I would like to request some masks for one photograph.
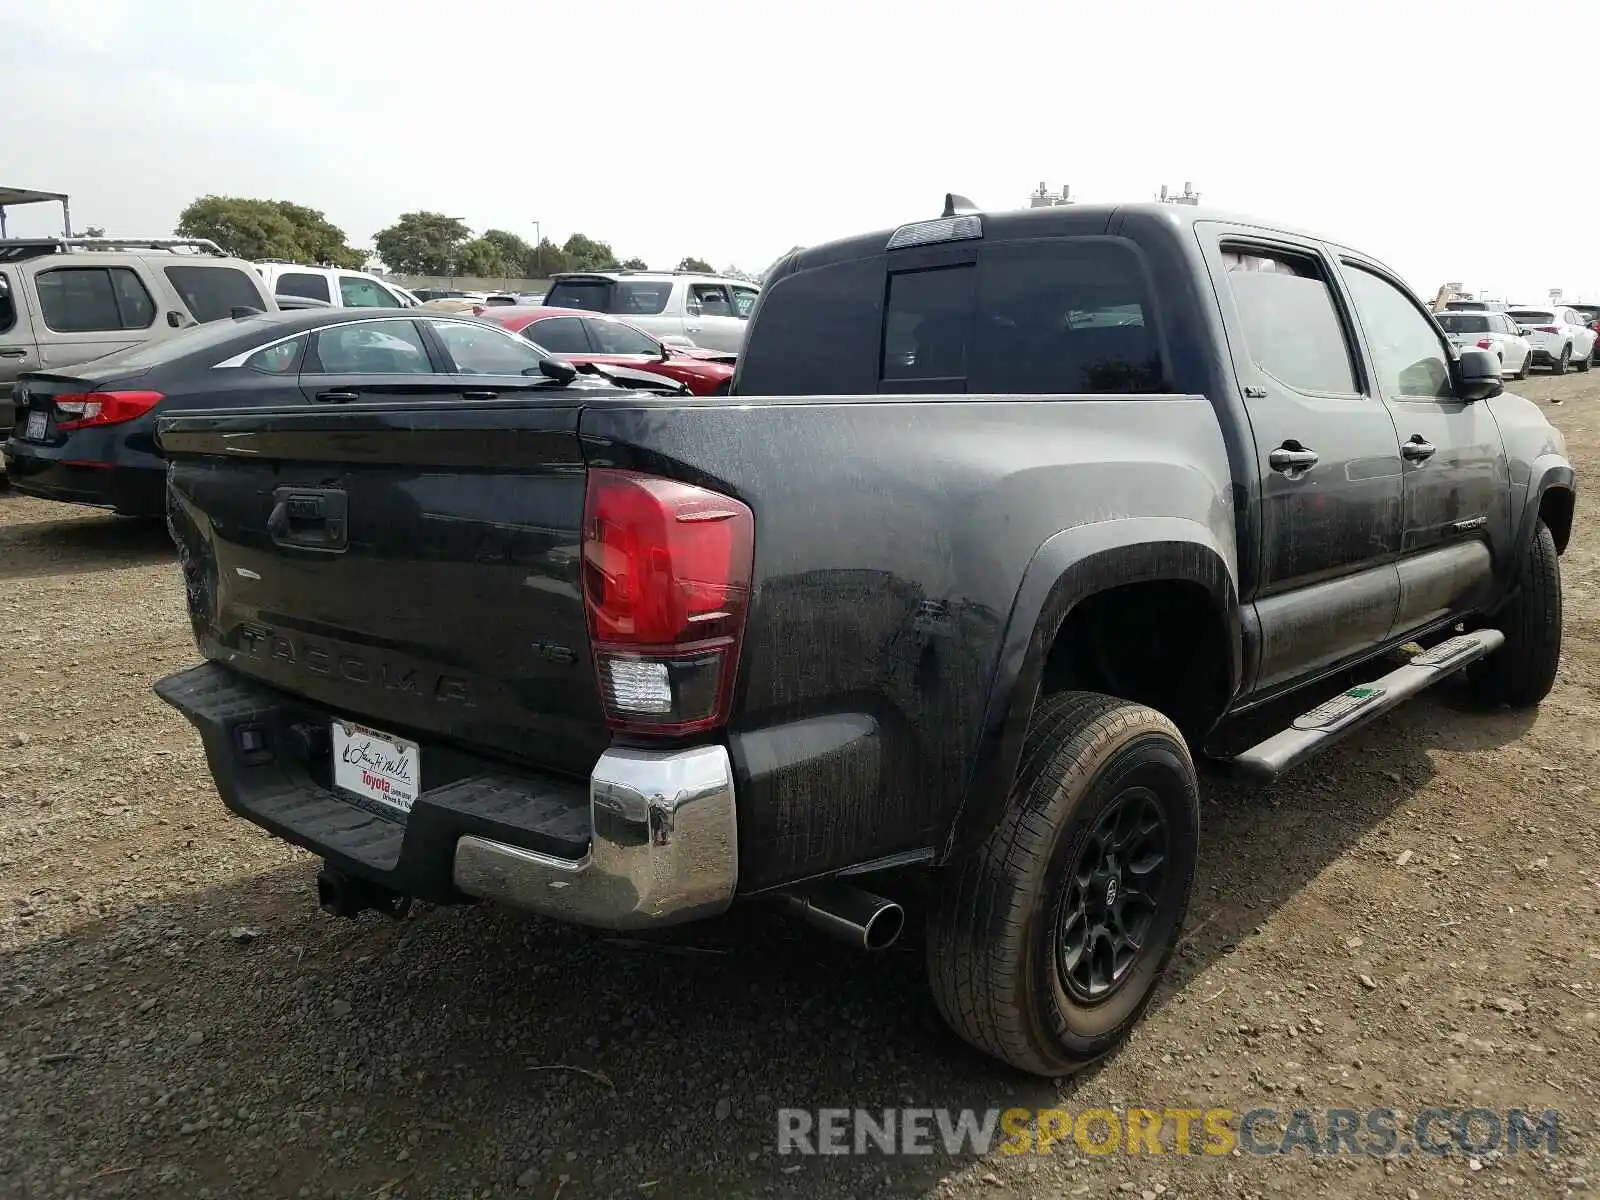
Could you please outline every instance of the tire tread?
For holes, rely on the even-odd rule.
[[[931,918],[927,942],[929,979],[936,1003],[946,1022],[971,1045],[1026,1071],[1058,1077],[1088,1063],[1064,1063],[1031,1036],[1019,994],[1029,983],[1025,976],[1033,891],[1022,882],[1040,877],[1053,848],[1060,814],[1049,811],[1063,791],[1078,791],[1099,765],[1105,751],[1145,732],[1163,732],[1181,753],[1193,780],[1193,768],[1181,734],[1167,717],[1147,707],[1095,692],[1066,692],[1041,699],[1028,729],[1015,784],[1004,815],[981,845],[948,867]],[[1142,1003],[1124,1023],[1129,1027],[1143,1011]]]

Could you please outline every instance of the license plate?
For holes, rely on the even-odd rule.
[[[336,720],[332,722],[333,781],[337,787],[401,813],[409,813],[418,794],[420,781],[420,748],[414,743],[352,723]]]
[[[25,431],[25,437],[30,440],[42,440],[46,434],[48,414],[42,410],[34,410],[29,413]]]

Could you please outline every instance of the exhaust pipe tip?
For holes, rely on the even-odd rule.
[[[886,949],[896,942],[904,928],[905,914],[899,903],[846,884],[826,883],[782,894],[780,899],[796,914],[822,930],[859,949],[874,951]]]
[[[897,903],[892,901],[885,901],[883,905],[868,922],[864,929],[863,946],[870,951],[887,949],[897,941],[904,927],[905,920],[903,908]]]

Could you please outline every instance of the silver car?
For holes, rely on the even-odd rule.
[[[554,276],[542,303],[546,306],[612,314],[670,344],[688,343],[713,350],[737,352],[742,345],[748,320],[760,290],[758,286],[742,280],[690,272],[613,271],[566,273]]]
[[[1501,373],[1520,380],[1527,378],[1533,359],[1533,346],[1520,332],[1517,324],[1507,313],[1492,311],[1448,311],[1435,314],[1436,319],[1454,345],[1460,348],[1480,348],[1494,353],[1501,363]]]

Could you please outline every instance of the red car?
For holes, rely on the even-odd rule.
[[[737,356],[730,353],[688,346],[671,346],[616,318],[583,310],[548,307],[489,306],[478,315],[524,337],[554,356],[575,363],[616,364],[667,376],[686,385],[695,396],[727,395]]]

